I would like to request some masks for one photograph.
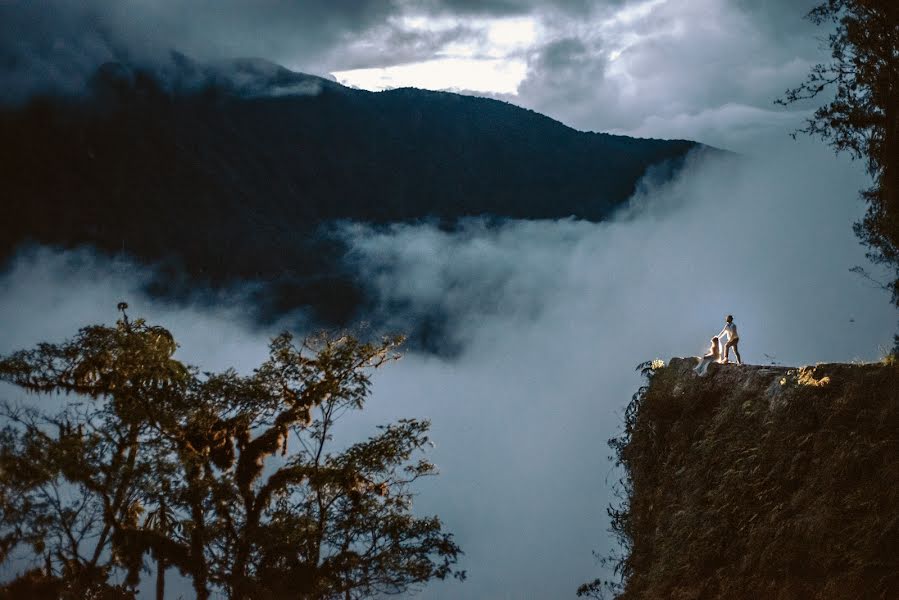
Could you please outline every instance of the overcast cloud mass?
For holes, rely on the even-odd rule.
[[[729,311],[740,325],[743,358],[751,363],[803,364],[825,361],[877,360],[890,345],[896,318],[886,295],[847,271],[865,258],[848,225],[861,214],[854,192],[866,182],[858,166],[833,157],[826,148],[807,142],[773,149],[757,158],[708,160],[691,164],[677,180],[661,187],[647,184],[614,221],[598,224],[575,221],[513,221],[493,230],[474,220],[454,234],[426,225],[400,225],[384,229],[348,225],[343,232],[353,246],[352,259],[385,308],[374,324],[383,329],[400,329],[411,319],[435,310],[450,317],[450,334],[463,350],[453,359],[411,353],[378,375],[368,407],[345,425],[348,438],[371,434],[374,425],[405,417],[431,418],[436,446],[431,455],[442,475],[421,485],[417,511],[440,514],[467,554],[461,566],[469,571],[468,582],[430,585],[422,598],[557,598],[571,595],[578,584],[600,574],[590,551],[606,553],[612,549],[605,512],[617,474],[607,460],[606,440],[619,430],[622,410],[639,382],[633,366],[651,358],[701,354]],[[116,301],[127,298],[133,313],[170,327],[182,346],[179,357],[208,369],[250,369],[264,358],[266,341],[278,328],[260,331],[245,319],[239,293],[208,308],[159,304],[144,297],[139,289],[149,274],[125,263],[99,261],[88,253],[68,254],[42,250],[23,253],[0,282],[0,352],[72,335],[77,327],[94,322],[114,322]]]
[[[552,116],[576,128],[655,137],[682,137],[739,150],[752,144],[762,132],[799,123],[804,106],[790,112],[772,106],[772,100],[803,78],[810,65],[826,57],[819,47],[814,26],[802,18],[814,0],[551,0],[546,2],[505,0],[354,0],[350,2],[296,1],[197,0],[187,5],[181,0],[87,0],[75,3],[62,0],[8,0],[0,4],[0,74],[5,101],[19,101],[36,91],[50,88],[74,91],[82,87],[98,64],[111,60],[163,64],[172,48],[203,61],[258,56],[297,70],[337,78],[346,84],[377,89],[409,85],[493,95]]]
[[[623,408],[640,382],[633,367],[644,360],[702,353],[729,312],[741,327],[741,353],[749,363],[875,360],[890,346],[896,322],[887,296],[847,270],[867,262],[849,227],[863,212],[856,191],[868,184],[860,165],[833,156],[829,149],[813,141],[792,142],[787,135],[809,107],[775,108],[771,102],[823,57],[812,26],[800,18],[813,2],[766,0],[531,1],[491,0],[241,2],[237,0],[197,0],[189,5],[171,0],[86,1],[8,0],[0,4],[0,83],[9,102],[46,88],[78,90],[98,63],[108,60],[164,61],[171,47],[205,61],[249,55],[352,83],[353,76],[399,85],[426,72],[440,88],[472,88],[453,82],[453,68],[483,69],[511,88],[479,90],[550,115],[576,128],[693,139],[744,152],[740,158],[694,161],[676,180],[660,187],[648,182],[616,219],[601,225],[576,221],[510,222],[493,229],[473,220],[453,234],[422,224],[379,229],[349,224],[342,231],[352,248],[350,259],[381,302],[375,327],[398,330],[415,317],[435,311],[448,316],[461,354],[450,359],[412,353],[379,375],[368,407],[348,424],[347,435],[368,435],[374,425],[401,417],[424,417],[433,420],[434,459],[443,473],[422,486],[416,510],[440,515],[466,553],[467,582],[430,585],[422,598],[556,598],[572,596],[577,585],[601,574],[590,552],[611,550],[605,510],[616,475],[607,459],[606,440],[617,432]],[[240,294],[212,302],[216,308],[155,303],[139,291],[149,274],[132,265],[99,261],[88,252],[63,254],[40,248],[22,253],[0,280],[0,353],[68,336],[85,324],[115,321],[115,302],[127,298],[133,313],[169,327],[182,345],[179,356],[206,369],[251,368],[263,359],[267,340],[278,328],[261,331],[246,320]]]

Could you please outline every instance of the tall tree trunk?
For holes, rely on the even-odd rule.
[[[889,258],[897,277],[893,284],[893,301],[899,307],[899,81],[892,81],[892,75],[885,110],[885,126],[882,161],[883,171],[879,183],[882,213],[881,233],[886,243]],[[895,77],[899,78],[899,73]]]
[[[157,560],[156,589],[156,600],[164,600],[165,592],[165,569],[166,567],[164,559],[160,557]]]
[[[157,556],[156,593],[156,600],[164,600],[165,592],[165,573],[166,565],[164,557],[160,551]],[[168,536],[170,530],[165,493],[159,499],[158,525],[159,531],[163,536]],[[164,491],[168,493],[168,486],[164,484]]]
[[[202,525],[196,521],[203,518],[202,508],[195,505],[192,510],[194,521],[194,530],[191,535],[191,552],[193,560],[196,565],[193,575],[193,580],[194,588],[197,600],[209,600],[208,581],[208,571],[204,556],[205,544],[204,536],[202,530]]]
[[[237,541],[235,555],[231,575],[231,600],[243,600],[246,594],[246,572],[253,538],[261,516],[261,505],[258,498],[247,490],[243,498],[246,520],[241,538]]]
[[[200,482],[200,467],[192,464],[188,470],[188,477],[190,493],[190,504],[193,526],[190,535],[190,552],[193,565],[192,572],[193,586],[197,600],[208,600],[210,595],[208,588],[208,567],[205,556],[205,517],[203,503],[203,494]]]
[[[892,211],[893,225],[897,227],[889,233],[892,241],[896,249],[899,250],[899,80],[893,84],[893,89],[890,89],[891,101],[886,111],[887,129],[885,144],[886,159],[884,165],[884,190],[888,210]]]

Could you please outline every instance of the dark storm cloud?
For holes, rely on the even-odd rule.
[[[544,11],[555,11],[567,14],[583,16],[592,12],[597,5],[604,6],[611,6],[623,4],[626,0],[551,0],[547,1],[539,0],[426,0],[422,2],[409,2],[407,6],[416,10],[440,14],[469,15],[478,15],[495,17],[518,16]]]
[[[422,17],[454,16],[501,16],[531,12],[533,5],[510,2],[403,2],[399,0],[298,1],[262,0],[255,2],[243,0],[122,0],[118,2],[87,0],[78,3],[65,0],[13,0],[0,4],[0,97],[5,100],[22,100],[36,92],[51,90],[78,92],[102,62],[119,61],[153,65],[166,62],[172,49],[202,61],[249,57],[263,58],[302,71],[326,76],[332,70],[391,65],[430,59],[450,42],[476,37],[480,33],[463,22],[437,31],[409,28],[400,18],[405,15]]]
[[[471,15],[514,16],[527,14],[533,10],[533,3],[517,0],[426,0],[422,2],[410,2],[406,5],[414,9],[435,14]]]
[[[815,35],[822,33],[803,18],[815,0],[565,0],[542,2],[534,0],[357,0],[353,1],[215,0],[124,0],[118,1],[15,0],[0,3],[0,81],[3,99],[20,100],[46,87],[77,92],[98,65],[108,60],[164,62],[172,48],[203,61],[239,57],[257,57],[315,74],[426,61],[443,55],[454,43],[489,51],[484,27],[492,18],[530,18],[539,26],[536,40],[511,58],[527,61],[527,74],[517,94],[503,98],[544,113],[579,129],[612,131],[659,137],[685,137],[741,149],[747,135],[733,136],[726,132],[778,127],[799,122],[802,114],[773,107],[772,101],[803,78],[810,65],[824,58]]]
[[[602,129],[595,121],[594,114],[599,110],[607,110],[615,99],[608,96],[609,88],[603,85],[608,68],[607,53],[603,48],[601,39],[588,40],[574,35],[569,35],[548,42],[530,55],[528,74],[519,90],[519,96],[538,111],[542,110],[563,120],[567,124],[584,129]]]
[[[150,64],[166,60],[170,51],[176,50],[203,61],[239,57],[260,57],[319,73],[328,53],[341,44],[394,14],[397,6],[388,0],[357,0],[342,2],[307,0],[300,2],[269,0],[250,2],[235,0],[123,0],[116,2],[97,0],[70,2],[66,0],[13,0],[0,4],[0,82],[5,100],[20,100],[35,92],[53,89],[78,92],[99,64],[112,60]]]
[[[0,4],[0,93],[0,100],[20,100],[32,93],[48,90],[76,91],[82,87],[86,78],[100,63],[115,59],[120,53],[106,26],[96,15],[80,6],[66,3],[14,2]]]
[[[165,43],[202,58],[210,54],[217,57],[254,56],[305,68],[319,74],[318,62],[330,49],[382,22],[396,11],[396,3],[389,0],[353,0],[349,1],[313,0],[305,1],[262,0],[254,2],[242,0],[196,0],[187,4],[181,0],[129,0],[140,11],[146,12],[165,34]],[[196,18],[187,17],[186,13],[200,15]]]
[[[445,29],[434,31],[415,30],[395,23],[385,23],[372,29],[367,32],[347,40],[345,44],[330,54],[327,60],[339,66],[340,69],[354,69],[391,66],[416,62],[431,59],[449,44],[455,42],[483,43],[484,35],[482,31],[462,24],[458,24]]]
[[[542,112],[579,129],[609,131],[651,137],[682,137],[742,150],[750,148],[758,139],[752,132],[770,132],[773,128],[789,129],[799,123],[809,106],[797,106],[787,110],[773,105],[773,100],[804,77],[810,65],[824,58],[816,35],[823,34],[803,17],[815,3],[809,0],[778,2],[771,0],[650,0],[624,3],[620,7],[595,2],[590,20],[579,19],[556,12],[541,13],[545,32],[527,54],[528,72],[516,95],[503,98]]]

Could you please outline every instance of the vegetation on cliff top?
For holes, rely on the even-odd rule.
[[[892,598],[899,597],[899,365],[889,363],[858,365],[827,364],[797,369],[712,364],[706,378],[693,374],[693,359],[675,359],[665,368],[644,367],[649,383],[639,390],[628,407],[624,433],[610,442],[625,473],[623,503],[610,511],[613,530],[623,545],[624,555],[616,563],[622,582],[605,586],[599,581],[581,587],[580,594],[600,597],[603,589],[619,592],[619,598]]]

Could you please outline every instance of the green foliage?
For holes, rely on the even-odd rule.
[[[83,573],[93,574],[89,585],[104,585],[111,572],[125,573],[125,591],[136,589],[148,555],[157,563],[157,594],[161,597],[166,567],[175,567],[192,580],[196,598],[208,598],[212,588],[224,591],[231,598],[356,598],[402,592],[436,578],[465,577],[451,568],[461,552],[436,517],[413,517],[411,483],[436,472],[432,464],[417,457],[428,443],[429,422],[406,420],[381,428],[372,438],[339,451],[330,450],[336,423],[349,411],[361,409],[370,390],[370,371],[396,358],[397,338],[368,344],[351,337],[315,337],[298,344],[288,333],[272,340],[268,359],[248,377],[230,371],[202,374],[172,358],[178,344],[164,328],[126,320],[113,327],[87,327],[68,343],[47,344],[0,359],[0,378],[36,393],[65,392],[74,396],[58,414],[5,403],[1,410],[9,423],[0,433],[0,560],[19,545],[29,546],[46,564],[36,582],[70,585]]]
[[[48,575],[40,569],[35,569],[25,573],[6,585],[0,586],[0,600],[20,600],[26,598],[30,600],[137,600],[134,592],[121,585],[105,583],[110,573],[104,569],[86,572],[64,571],[61,576]]]
[[[864,160],[869,174],[874,178],[874,185],[861,193],[868,206],[866,217],[854,227],[857,235],[870,249],[869,258],[894,268],[896,277],[889,287],[895,304],[899,305],[899,5],[893,0],[827,0],[816,6],[807,17],[817,25],[831,25],[836,28],[827,38],[833,61],[813,67],[806,81],[799,87],[788,91],[780,103],[785,104],[815,97],[825,90],[834,89],[834,100],[818,108],[801,132],[820,137],[829,142],[836,150]]]
[[[17,545],[29,544],[36,555],[44,557],[47,578],[64,573],[67,586],[77,581],[100,582],[121,560],[110,548],[114,531],[135,524],[141,514],[140,491],[153,483],[157,475],[150,457],[157,447],[153,433],[160,416],[181,402],[192,372],[171,357],[177,347],[167,330],[137,322],[132,327],[120,322],[115,328],[87,327],[72,340],[61,345],[41,344],[35,350],[19,352],[0,360],[0,378],[35,393],[64,392],[76,395],[58,414],[4,403],[0,410],[6,421],[0,439],[0,535],[4,541],[2,559]]]

